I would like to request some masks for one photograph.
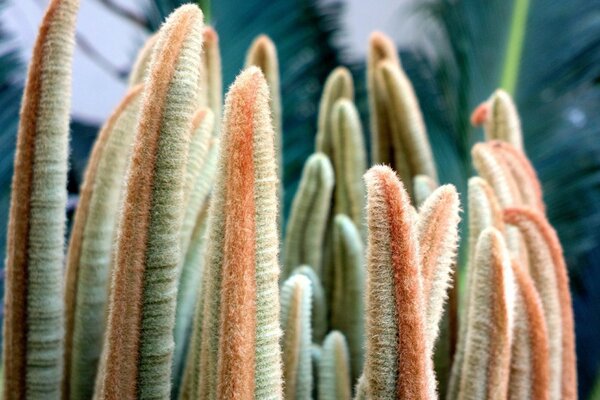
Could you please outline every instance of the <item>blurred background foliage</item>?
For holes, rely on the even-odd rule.
[[[423,110],[442,182],[455,183],[465,199],[467,178],[471,176],[470,147],[482,137],[482,131],[469,126],[469,115],[473,108],[500,86],[513,93],[521,115],[527,152],[538,172],[543,185],[549,217],[561,237],[570,270],[576,325],[580,398],[590,398],[600,364],[600,2],[596,0],[429,0],[419,2],[395,16],[397,26],[402,27],[409,21],[420,29],[411,33],[418,45],[400,48],[402,63],[413,82]],[[243,65],[246,50],[256,35],[266,32],[278,46],[282,82],[284,143],[285,215],[297,186],[303,162],[313,150],[317,111],[322,83],[333,68],[341,64],[350,65],[355,77],[357,101],[368,137],[364,61],[349,60],[347,49],[336,38],[343,37],[346,27],[340,22],[345,3],[335,0],[221,1],[199,0],[199,4],[220,35],[223,64],[224,87],[228,87]],[[20,96],[26,69],[10,36],[0,27],[0,221],[7,221],[10,188]],[[70,191],[72,212],[88,153],[99,127],[74,117],[72,124]],[[143,15],[135,15],[111,0],[95,0],[148,32],[154,31],[171,11],[185,1],[178,0],[147,0]],[[0,227],[0,253],[4,254],[5,228]],[[127,71],[115,71],[118,78],[125,79]],[[78,46],[90,45],[80,40]]]

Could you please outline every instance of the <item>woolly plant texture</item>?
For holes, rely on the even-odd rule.
[[[318,398],[321,400],[350,400],[352,392],[350,364],[348,348],[343,334],[338,331],[331,331],[324,340],[319,372]]]
[[[419,105],[411,83],[401,67],[394,47],[388,38],[376,33],[372,35],[369,49],[368,64],[369,101],[372,118],[371,130],[373,146],[373,162],[387,164],[396,170],[405,186],[414,199],[412,178],[418,175],[428,175],[432,180],[437,181],[437,172]]]
[[[309,266],[301,266],[293,271],[293,275],[300,274],[308,278],[311,284],[311,325],[313,342],[320,343],[325,337],[328,330],[328,309],[324,291],[319,278],[313,268]]]
[[[185,5],[174,12],[162,27],[153,52],[145,85],[128,179],[117,247],[115,268],[113,273],[108,325],[103,356],[106,360],[98,380],[97,395],[101,398],[146,398],[167,397],[170,393],[170,380],[178,271],[180,260],[180,234],[182,214],[179,208],[183,198],[186,163],[193,115],[196,108],[202,45],[202,13],[195,5]]]
[[[311,282],[304,276],[297,273],[284,282],[281,292],[281,325],[284,332],[282,339],[283,367],[283,372],[285,384],[284,391],[284,398],[293,400],[298,399],[311,399],[313,388],[312,358],[311,309]]]
[[[316,153],[309,157],[305,164],[300,185],[294,199],[285,237],[284,277],[288,276],[294,268],[303,265],[310,265],[321,276],[322,268],[323,252],[322,248],[325,237],[334,183],[334,173],[328,157],[321,153]]]
[[[507,399],[510,370],[510,359],[515,297],[515,286],[508,249],[500,232],[491,227],[485,229],[478,238],[474,264],[469,267],[474,268],[472,284],[470,288],[469,315],[467,322],[463,363],[460,372],[452,372],[460,374],[457,399]]]
[[[418,238],[414,220],[415,216],[407,193],[394,172],[389,167],[374,166],[365,175],[368,196],[367,203],[368,245],[367,249],[366,326],[365,381],[367,398],[407,398],[436,399],[436,392],[432,361],[429,356],[426,329],[426,303],[423,293],[423,280],[419,264]]]
[[[218,139],[214,137],[215,122],[213,113],[208,109],[201,107],[194,116],[192,123],[191,141],[188,153],[184,190],[184,214],[182,227],[180,232],[181,252],[184,256],[180,259],[175,326],[174,332],[175,346],[173,365],[173,392],[178,392],[190,330],[200,277],[202,272],[202,257],[205,249],[204,242],[209,193],[212,187],[216,170]]]
[[[219,163],[215,187],[209,212],[208,240],[202,296],[198,304],[203,309],[195,318],[192,343],[201,349],[192,349],[186,365],[188,379],[184,383],[183,393],[185,398],[282,398],[282,373],[281,369],[278,281],[277,188],[278,184],[274,151],[274,133],[269,113],[268,86],[260,70],[250,66],[237,79],[230,89],[226,101]]]
[[[113,259],[113,245],[117,232],[116,226],[122,199],[122,189],[129,161],[143,89],[142,84],[130,89],[100,132],[91,154],[74,220],[67,255],[65,305],[66,319],[63,391],[65,398],[91,398],[94,386],[89,383],[94,381],[101,352],[105,328],[110,270]]]
[[[47,8],[35,43],[22,102],[13,175],[6,261],[3,350],[3,399],[37,398],[58,399],[61,393],[64,321],[63,294],[63,274],[67,168],[71,79],[71,65],[74,43],[75,23],[79,2],[75,0],[52,0]]]
[[[102,128],[92,150],[80,194],[63,272],[70,77],[77,0],[51,0],[37,39],[23,99],[13,181],[6,273],[3,368],[3,392],[6,399],[274,399],[438,399],[577,399],[577,384],[573,312],[566,265],[558,238],[547,219],[541,184],[525,153],[519,115],[509,94],[499,89],[472,113],[472,124],[483,126],[486,140],[471,149],[476,175],[468,181],[467,266],[457,269],[461,201],[454,185],[440,185],[419,102],[391,40],[379,32],[370,37],[366,71],[373,160],[377,164],[367,171],[367,154],[352,75],[346,67],[335,68],[326,80],[320,101],[314,154],[307,158],[284,235],[279,209],[282,190],[282,105],[277,48],[268,36],[257,36],[246,54],[245,68],[230,88],[223,108],[219,37],[214,29],[203,25],[203,13],[194,5],[180,6],[140,50],[131,73],[128,92]]]
[[[359,232],[349,217],[341,214],[335,217],[333,233],[334,251],[335,255],[332,288],[330,317],[332,329],[338,330],[345,336],[350,353],[351,375],[353,380],[358,378],[362,370],[363,365],[364,339],[364,300],[363,296],[365,276],[364,267],[364,247]]]

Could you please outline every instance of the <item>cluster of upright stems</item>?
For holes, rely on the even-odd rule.
[[[336,68],[326,81],[320,105],[314,154],[308,157],[285,229],[280,215],[282,126],[277,54],[273,42],[263,35],[254,41],[246,58],[246,67],[230,87],[223,108],[218,33],[203,24],[202,11],[192,4],[178,8],[141,50],[130,77],[130,89],[100,131],[88,163],[65,255],[64,246],[70,83],[77,0],[51,0],[34,49],[22,105],[13,183],[7,252],[3,357],[3,399],[439,399],[576,399],[576,383],[573,320],[567,272],[557,235],[546,219],[540,183],[523,150],[519,119],[509,95],[498,90],[473,113],[472,122],[484,126],[486,140],[474,146],[472,158],[478,175],[470,179],[468,198],[468,262],[462,271],[456,268],[460,198],[453,185],[440,185],[419,104],[390,39],[374,33],[369,43],[368,82],[373,166],[368,170],[362,125],[355,105],[353,80],[347,68]]]

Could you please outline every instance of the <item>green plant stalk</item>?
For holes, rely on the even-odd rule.
[[[334,270],[332,283],[331,324],[332,328],[341,332],[347,339],[351,368],[350,372],[353,383],[362,372],[364,355],[364,293],[365,279],[363,245],[360,234],[351,219],[345,215],[339,213],[334,220],[333,238],[334,248]]]
[[[63,392],[65,397],[72,399],[89,399],[93,393],[93,386],[89,382],[94,382],[106,327],[106,317],[110,270],[113,257],[113,244],[116,236],[123,183],[129,162],[143,87],[139,85],[130,90],[102,129],[95,143],[86,171],[75,216],[67,255],[65,308],[66,312]]]
[[[381,102],[386,110],[389,128],[392,158],[391,165],[398,173],[414,201],[412,177],[420,174],[429,176],[433,181],[437,182],[437,172],[419,103],[411,83],[403,69],[395,63],[389,60],[384,60],[378,64],[375,72],[376,88],[375,96],[381,97]]]
[[[369,45],[367,59],[367,83],[371,131],[371,157],[372,163],[391,164],[393,159],[390,126],[384,99],[376,93],[379,89],[376,74],[377,67],[382,60],[389,60],[400,67],[400,62],[397,50],[391,39],[385,35],[379,32],[373,32],[369,40]]]
[[[186,254],[197,219],[201,209],[207,200],[214,178],[216,166],[216,145],[213,137],[214,125],[214,115],[209,109],[201,108],[194,116],[192,123],[192,131],[190,135],[190,145],[187,160],[183,198],[184,214],[181,232],[181,254]]]
[[[197,90],[200,77],[202,38],[202,13],[195,5],[184,5],[174,12],[162,27],[152,57],[137,126],[134,147],[130,165],[113,275],[108,324],[104,353],[105,361],[103,374],[96,389],[99,398],[145,398],[168,397],[170,393],[177,282],[180,259],[180,232],[183,215],[181,209],[192,118],[197,105]]]
[[[191,324],[194,314],[193,309],[196,303],[196,294],[202,269],[202,258],[204,254],[204,240],[203,236],[206,229],[206,217],[209,194],[215,177],[218,147],[218,139],[213,136],[214,130],[214,116],[210,110],[201,108],[195,115],[192,127],[193,130],[186,171],[186,180],[184,194],[185,214],[181,231],[181,247],[183,256],[179,268],[179,272],[175,326],[174,332],[175,346],[173,365],[173,396],[175,397],[179,390]]]
[[[293,271],[293,275],[299,274],[307,277],[311,283],[311,292],[312,304],[311,315],[312,337],[313,342],[317,343],[321,343],[325,336],[328,330],[328,309],[324,290],[319,278],[314,269],[309,266],[302,266],[297,268]]]
[[[334,173],[328,157],[321,153],[315,153],[306,161],[299,187],[294,199],[285,237],[285,249],[282,279],[288,277],[295,268],[302,265],[308,265],[314,269],[321,278],[323,255],[323,244],[325,237],[334,183]]]
[[[212,18],[211,8],[211,4],[212,4],[211,0],[197,0],[197,4],[204,14],[206,23],[210,23]]]
[[[353,102],[354,96],[354,84],[349,70],[344,67],[338,67],[330,73],[325,83],[319,107],[317,126],[317,132],[315,140],[315,145],[316,151],[324,153],[333,161],[333,138],[332,133],[333,129],[332,112],[334,105],[338,99],[347,99]]]
[[[350,357],[346,341],[344,335],[337,331],[332,331],[326,338],[323,345],[322,356],[319,368],[319,400],[350,400],[352,396],[352,390],[350,364]]]
[[[364,232],[364,213],[366,192],[362,176],[367,168],[366,154],[362,128],[357,110],[352,101],[345,99],[340,99],[335,102],[331,111],[331,123],[332,161],[335,174],[334,203],[333,208],[334,214],[344,214],[349,216],[359,231]]]
[[[510,263],[510,256],[501,232],[491,227],[485,229],[480,235],[477,243],[472,284],[470,288],[469,317],[467,321],[464,357],[460,374],[460,381],[457,399],[461,400],[487,398],[494,399],[503,399],[507,397],[510,368],[510,340],[513,323],[514,295],[514,280]]]
[[[282,113],[281,95],[279,71],[279,64],[276,47],[270,38],[265,35],[259,35],[252,43],[246,55],[246,59],[245,63],[246,67],[253,65],[259,67],[265,76],[269,87],[270,97],[269,102],[271,113],[271,117],[275,133],[275,150],[277,157],[277,171],[280,184],[279,188],[278,197],[281,203],[284,197],[283,172],[284,167],[283,162]],[[278,226],[283,226],[281,219]]]
[[[528,13],[529,13],[530,0],[515,0],[514,3],[513,13],[511,19],[511,23],[506,52],[501,78],[501,87],[505,89],[508,93],[514,96],[516,87],[518,81],[521,57],[526,33]]]
[[[283,331],[282,346],[284,382],[284,398],[292,400],[307,400],[311,399],[313,389],[311,323],[311,285],[309,279],[303,275],[298,274],[290,277],[283,284],[281,292],[281,324]]]
[[[489,227],[495,227],[501,234],[505,233],[502,211],[491,186],[483,179],[479,177],[471,177],[468,183],[468,235],[468,242],[469,252],[464,281],[459,282],[463,297],[460,302],[459,328],[457,344],[447,389],[447,400],[456,399],[458,395],[462,370],[464,362],[464,355],[467,344],[467,324],[472,318],[470,314],[470,293],[474,284],[475,266],[475,252],[481,232]]]
[[[65,230],[65,209],[67,201],[67,187],[69,122],[71,87],[71,69],[74,41],[76,16],[79,6],[78,0],[52,0],[46,11],[34,47],[22,101],[12,184],[6,263],[3,356],[3,399],[60,399],[61,393],[64,321],[63,288],[64,234]]]

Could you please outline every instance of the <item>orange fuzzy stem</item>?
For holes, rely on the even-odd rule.
[[[424,317],[425,313],[420,274],[418,263],[417,239],[411,223],[412,219],[411,211],[406,205],[410,204],[408,196],[392,170],[379,172],[388,208],[388,215],[390,227],[390,250],[395,282],[395,293],[398,321],[398,329],[400,333],[398,345],[399,362],[398,367],[397,392],[398,398],[415,399],[426,399],[431,398],[431,385],[429,381],[431,365],[427,355]]]
[[[231,125],[223,129],[233,132],[227,153],[230,158],[226,173],[228,177],[225,184],[225,189],[228,194],[226,202],[223,272],[221,295],[221,316],[217,397],[221,399],[251,399],[254,394],[254,376],[255,354],[256,314],[255,248],[256,228],[255,223],[253,145],[253,125],[256,95],[260,74],[255,74],[247,84],[238,87],[229,94],[231,99],[229,115],[236,117],[229,120]]]
[[[549,250],[553,261],[553,267],[555,272],[560,300],[562,327],[563,327],[562,340],[562,360],[561,399],[577,399],[577,391],[576,358],[575,350],[574,326],[571,297],[569,287],[569,279],[561,245],[556,232],[541,213],[531,209],[514,207],[506,209],[504,213],[506,222],[513,224],[518,226],[525,223],[533,224],[547,244]]]

